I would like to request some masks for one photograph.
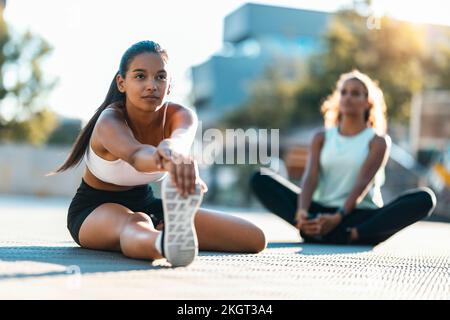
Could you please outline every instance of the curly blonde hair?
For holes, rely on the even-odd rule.
[[[365,86],[368,95],[369,109],[365,116],[368,125],[374,129],[379,135],[383,135],[387,132],[386,106],[382,90],[379,87],[370,77],[363,73],[362,73],[355,69],[350,72],[342,74],[336,84],[335,91],[321,104],[321,111],[324,117],[325,127],[329,128],[338,125],[340,118],[339,108],[340,92],[344,84],[348,80],[355,79],[360,81]]]

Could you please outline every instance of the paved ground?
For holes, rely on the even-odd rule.
[[[265,213],[246,213],[232,212],[256,223],[266,231],[270,244],[264,252],[256,255],[202,252],[193,264],[186,268],[168,268],[164,260],[151,262],[128,259],[118,253],[86,250],[79,248],[71,239],[65,227],[65,209],[68,204],[68,199],[42,199],[23,197],[0,196],[0,299],[223,299],[450,299],[450,224],[434,222],[420,222],[405,229],[387,241],[375,247],[312,245],[303,244],[294,229],[275,216]]]

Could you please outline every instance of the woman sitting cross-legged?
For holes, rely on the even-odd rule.
[[[381,89],[366,75],[355,70],[351,72],[341,75],[334,92],[322,105],[326,129],[316,133],[312,139],[307,166],[300,191],[281,176],[265,174],[261,171],[254,174],[251,180],[251,186],[255,194],[266,208],[298,228],[303,239],[307,242],[342,244],[353,243],[375,245],[387,239],[400,230],[430,215],[434,209],[436,202],[435,194],[429,188],[421,188],[407,191],[386,205],[383,204],[380,188],[384,179],[384,168],[389,156],[390,139],[386,134],[386,107]]]

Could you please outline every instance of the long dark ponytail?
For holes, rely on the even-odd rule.
[[[119,74],[124,78],[131,62],[137,55],[144,53],[158,53],[166,62],[168,58],[167,52],[157,43],[153,41],[141,41],[128,48],[121,58],[119,70],[115,75],[112,81],[104,101],[96,111],[93,116],[82,130],[78,136],[66,161],[55,171],[47,174],[47,176],[56,174],[62,172],[78,165],[82,160],[85,152],[88,147],[90,139],[96,123],[102,112],[113,103],[120,101],[125,108],[125,101],[126,95],[118,90],[116,79]]]

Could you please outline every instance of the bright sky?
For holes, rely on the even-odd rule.
[[[45,64],[45,73],[52,77],[58,77],[60,82],[49,97],[49,105],[58,113],[70,117],[89,119],[103,100],[113,76],[118,67],[121,55],[131,44],[144,39],[155,40],[165,47],[169,53],[174,84],[171,100],[188,105],[188,97],[190,90],[190,67],[200,63],[222,48],[223,21],[225,16],[247,2],[243,0],[163,0],[157,1],[129,0],[125,1],[109,0],[74,0],[70,1],[48,0],[9,0],[5,12],[5,17],[10,25],[19,32],[28,29],[44,38],[54,47],[54,51]],[[379,15],[385,13],[403,20],[450,25],[449,10],[444,8],[446,2],[438,0],[417,1],[399,0],[374,0],[374,8]],[[351,1],[347,0],[330,1],[326,0],[269,0],[253,2],[299,8],[326,11],[333,11]]]

